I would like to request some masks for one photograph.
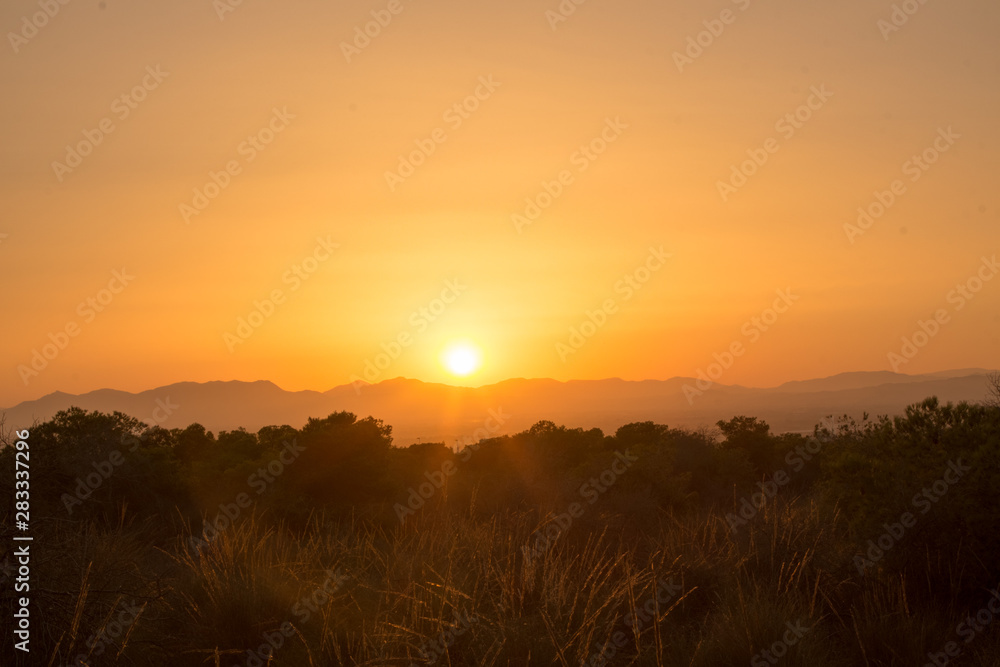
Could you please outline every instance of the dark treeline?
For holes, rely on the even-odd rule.
[[[775,664],[761,654],[794,614],[764,613],[739,632],[738,648],[712,625],[732,611],[729,586],[760,605],[774,595],[824,629],[781,649],[787,664],[924,664],[957,636],[963,612],[984,606],[1000,582],[1000,409],[983,405],[942,405],[931,398],[897,418],[827,419],[811,435],[775,434],[758,418],[738,416],[698,432],[647,422],[624,425],[612,435],[541,422],[518,434],[486,439],[455,452],[440,442],[394,448],[390,425],[340,411],[301,427],[279,426],[212,433],[197,424],[169,431],[125,416],[72,409],[30,429],[32,526],[36,539],[36,648],[60,664],[265,664],[325,664],[430,664],[488,664],[551,664],[712,664],[712,660]],[[533,600],[556,569],[574,570],[590,557],[605,583],[582,578],[575,586],[608,603],[570,613],[562,629],[552,627],[544,599]],[[617,622],[625,600],[653,596],[669,582],[678,589],[645,627]],[[965,656],[994,659],[1000,623],[974,633]],[[14,446],[10,435],[0,453],[4,497],[14,498]],[[130,630],[111,637],[107,623],[127,603],[145,610],[126,621]],[[461,592],[411,604],[431,584]],[[728,585],[707,577],[712,568],[733,569]],[[422,541],[428,536],[451,545],[446,557]],[[308,609],[327,618],[322,627],[309,627]],[[487,566],[461,550],[492,552]],[[336,593],[321,587],[337,571]],[[4,592],[4,613],[12,608],[12,593]],[[879,620],[882,610],[906,620]],[[229,598],[216,589],[228,580]],[[3,525],[13,524],[10,505]],[[450,627],[451,637],[433,639]]]

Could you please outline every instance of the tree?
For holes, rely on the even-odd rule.
[[[987,397],[985,401],[986,405],[991,407],[1000,408],[1000,372],[995,371],[987,375]]]
[[[72,520],[101,519],[110,523],[120,520],[124,507],[134,514],[147,516],[170,514],[175,506],[186,505],[186,493],[173,456],[170,432],[156,428],[151,430],[138,420],[119,412],[108,414],[73,407],[57,413],[51,420],[31,428],[30,440],[32,459],[31,487],[33,507],[40,515]]]
[[[282,462],[287,471],[282,474],[279,486],[308,506],[323,504],[336,508],[347,509],[384,498],[391,489],[389,459],[392,452],[392,427],[373,417],[358,419],[352,412],[336,412],[323,419],[310,418],[297,437],[287,445],[296,452],[295,461]]]
[[[172,432],[175,438],[175,455],[179,461],[189,465],[192,461],[204,459],[214,450],[215,440],[214,435],[198,423],[193,423],[183,429],[174,429]]]
[[[727,422],[720,420],[717,425],[727,439],[720,445],[724,449],[739,449],[746,452],[757,473],[767,472],[772,466],[774,457],[774,440],[770,435],[770,427],[766,422],[755,417],[737,416]]]

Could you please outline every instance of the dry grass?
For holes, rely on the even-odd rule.
[[[841,519],[800,501],[770,506],[735,535],[719,515],[644,517],[645,532],[636,531],[614,516],[570,529],[537,558],[525,559],[522,551],[539,522],[531,511],[483,517],[426,512],[393,529],[314,517],[306,529],[295,532],[247,516],[200,551],[179,544],[159,550],[141,547],[142,539],[125,527],[111,534],[64,534],[63,575],[75,593],[40,620],[54,637],[51,665],[68,664],[111,619],[126,598],[139,602],[143,612],[88,665],[425,665],[431,641],[448,644],[432,655],[439,665],[654,665],[658,667],[746,665],[784,634],[789,622],[810,628],[781,658],[781,665],[921,665],[929,652],[956,638],[953,631],[964,610],[915,603],[911,598],[918,589],[900,576],[858,576],[849,563],[853,554],[839,534]],[[967,664],[998,664],[995,627],[968,650]],[[317,597],[332,570],[347,578]],[[271,656],[256,650],[270,638],[281,637]],[[320,602],[306,618],[297,603],[311,598]],[[674,589],[667,600],[656,598],[660,582]],[[642,623],[626,623],[630,610],[640,611]],[[614,652],[606,663],[599,655],[603,646]]]

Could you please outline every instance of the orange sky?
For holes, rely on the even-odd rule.
[[[181,380],[268,379],[287,389],[326,389],[360,376],[384,349],[399,354],[374,375],[455,382],[438,360],[448,342],[466,338],[482,348],[484,366],[462,382],[480,385],[509,377],[644,379],[694,375],[739,342],[743,350],[718,381],[760,386],[851,370],[889,370],[921,325],[943,310],[939,325],[898,371],[913,373],[951,368],[1000,366],[1000,280],[983,282],[970,299],[952,290],[995,272],[982,262],[998,252],[998,7],[987,0],[915,3],[913,16],[895,13],[891,2],[818,2],[589,0],[565,17],[558,2],[459,3],[428,0],[320,1],[189,0],[161,3],[10,0],[0,7],[2,107],[0,260],[5,309],[0,406],[60,390],[76,393],[103,387],[138,390]],[[754,323],[788,288],[796,298],[765,330]],[[865,229],[855,228],[859,206],[879,211],[875,192],[891,206]],[[265,316],[240,339],[238,319],[250,317],[258,301]],[[603,325],[573,339],[590,311]],[[731,171],[756,156],[744,183]],[[934,164],[912,162],[926,150]]]

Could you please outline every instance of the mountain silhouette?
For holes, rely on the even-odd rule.
[[[181,382],[136,393],[106,389],[75,395],[58,392],[5,409],[8,427],[23,428],[72,406],[105,412],[119,411],[164,428],[181,428],[196,422],[215,432],[243,427],[253,432],[266,425],[302,426],[309,417],[321,417],[343,409],[362,417],[371,415],[392,426],[396,445],[405,445],[420,441],[452,442],[472,436],[494,412],[501,410],[506,419],[498,434],[523,430],[540,420],[549,420],[572,427],[599,428],[610,434],[623,424],[649,420],[677,427],[696,428],[738,415],[753,415],[767,421],[776,432],[807,432],[826,415],[899,414],[908,405],[936,395],[942,402],[979,401],[986,396],[986,369],[966,369],[919,375],[907,375],[884,371],[843,373],[832,377],[790,382],[769,389],[715,384],[689,402],[684,388],[698,388],[695,378],[634,381],[616,379],[562,381],[518,378],[474,388],[396,378],[365,386],[341,385],[326,391],[287,391],[268,381]]]

